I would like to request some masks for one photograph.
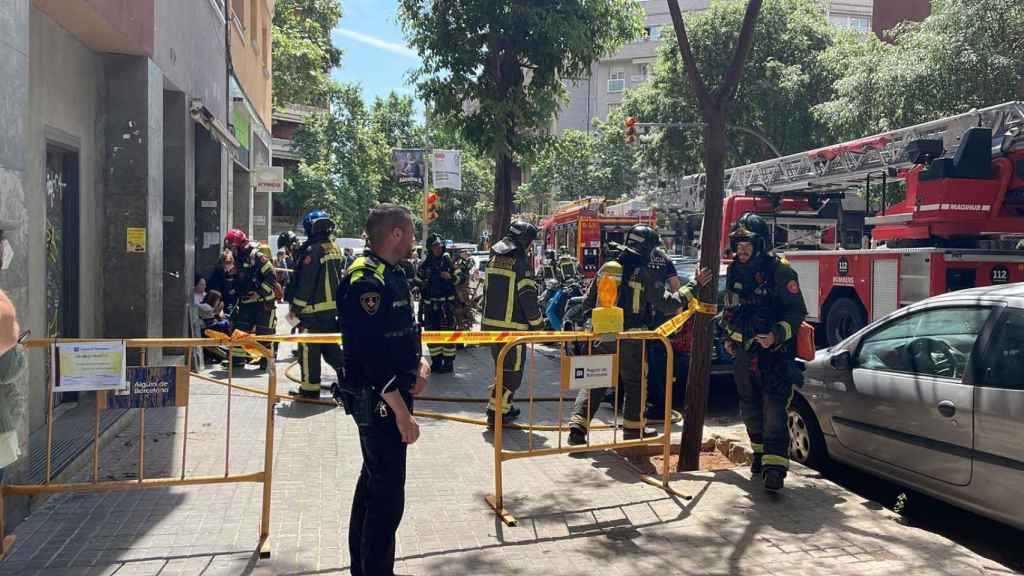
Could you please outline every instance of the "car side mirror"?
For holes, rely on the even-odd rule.
[[[852,368],[852,358],[851,353],[847,350],[835,354],[830,357],[830,365],[837,370],[848,370]]]

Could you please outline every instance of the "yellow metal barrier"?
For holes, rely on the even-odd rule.
[[[669,484],[671,443],[673,364],[674,356],[671,344],[666,336],[655,331],[635,331],[610,335],[615,337],[616,357],[613,369],[618,370],[617,358],[622,340],[638,340],[642,342],[641,386],[640,410],[641,438],[636,440],[620,440],[615,423],[618,419],[619,382],[615,386],[615,399],[613,406],[612,442],[593,443],[591,432],[598,427],[590,425],[595,411],[588,398],[587,414],[589,415],[586,445],[578,446],[563,445],[562,436],[564,411],[563,406],[564,398],[560,393],[558,411],[558,434],[556,447],[533,449],[533,435],[528,437],[526,450],[508,451],[503,444],[503,430],[509,426],[503,425],[501,416],[495,417],[494,434],[495,494],[485,496],[485,500],[502,520],[509,526],[516,525],[516,518],[504,507],[503,490],[503,465],[505,461],[533,457],[613,449],[624,449],[655,445],[661,445],[664,460],[663,473],[660,481],[641,475],[643,480],[676,495],[684,496],[673,491]],[[665,391],[665,409],[661,433],[648,437],[643,436],[647,424],[644,414],[647,395],[647,368],[646,341],[660,341],[666,348]],[[501,392],[504,388],[504,372],[501,368],[508,353],[517,345],[531,345],[531,362],[527,376],[528,412],[528,429],[533,428],[533,344],[540,343],[559,343],[588,342],[588,351],[592,351],[592,342],[601,337],[591,333],[564,332],[552,334],[522,333],[518,336],[505,340],[495,360],[496,372],[495,389]],[[503,414],[503,393],[494,393],[496,415]],[[562,346],[563,358],[566,349]],[[683,312],[689,316],[693,312]]]
[[[100,409],[107,391],[97,391],[95,422],[93,427],[92,482],[52,483],[52,471],[54,372],[48,383],[46,458],[44,483],[36,485],[0,485],[0,559],[4,556],[13,542],[13,536],[5,538],[3,504],[5,496],[117,491],[191,485],[250,482],[262,483],[262,510],[259,531],[258,549],[260,559],[270,556],[270,520],[273,462],[274,420],[277,379],[274,354],[259,342],[246,341],[246,349],[268,359],[268,386],[266,408],[266,425],[264,459],[262,469],[248,474],[230,474],[231,402],[233,390],[241,387],[233,385],[233,366],[230,348],[229,352],[224,471],[224,475],[186,477],[187,466],[189,402],[187,393],[184,407],[184,433],[182,437],[181,474],[177,477],[145,478],[145,407],[133,408],[139,410],[137,479],[127,480],[101,481],[99,477],[99,433]],[[146,367],[145,350],[153,348],[182,348],[207,347],[229,343],[224,339],[129,339],[124,341],[127,349],[141,349],[141,367]],[[56,339],[42,339],[25,342],[28,348],[43,348],[59,343]],[[79,342],[100,342],[104,340],[83,340],[59,339],[60,343]],[[192,353],[187,353],[186,368],[191,373]]]

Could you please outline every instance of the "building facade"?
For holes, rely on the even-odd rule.
[[[641,38],[624,46],[612,56],[593,63],[588,78],[567,79],[565,83],[568,93],[568,101],[560,110],[554,123],[554,131],[559,134],[568,129],[587,131],[591,130],[593,118],[604,119],[621,104],[626,91],[647,81],[664,37],[671,37],[674,33],[669,10],[665,2],[657,0],[639,1],[645,13],[644,33]],[[867,33],[872,31],[873,0],[829,0],[825,4],[830,22],[837,26],[848,27]],[[683,13],[704,10],[711,4],[710,0],[678,0]]]
[[[872,30],[879,38],[886,39],[885,33],[900,23],[910,21],[920,22],[929,17],[931,8],[929,0],[903,0],[896,2],[889,0],[873,0]]]
[[[0,223],[15,255],[9,267],[0,271],[0,288],[13,299],[22,326],[34,337],[93,338],[171,337],[188,335],[187,307],[194,277],[216,263],[225,231],[234,223],[233,167],[240,164],[239,97],[255,121],[249,122],[249,165],[270,164],[270,103],[269,24],[274,0],[259,0],[257,21],[248,11],[245,18],[261,31],[254,36],[246,26],[231,21],[223,0],[10,0],[0,3],[0,120],[6,128],[0,136]],[[48,350],[33,349],[23,387],[29,403],[19,436],[23,455],[4,479],[11,482],[30,481],[40,453],[33,437],[47,428]],[[70,393],[54,397],[61,418],[92,408],[92,395]],[[227,33],[240,28],[246,33],[246,55],[233,46],[233,69],[229,69]],[[16,523],[25,506],[8,502],[8,519]],[[152,351],[146,360],[159,362],[160,351]],[[259,207],[250,194],[244,202]]]

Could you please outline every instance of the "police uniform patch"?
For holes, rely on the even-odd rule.
[[[799,286],[796,280],[790,280],[787,284],[788,291],[792,294],[798,294],[800,290],[799,291]]]
[[[375,292],[369,292],[360,296],[360,305],[367,314],[371,315],[375,315],[378,310],[379,310],[381,297],[379,293]]]

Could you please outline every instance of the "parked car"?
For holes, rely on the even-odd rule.
[[[814,466],[829,457],[1018,528],[1024,528],[1024,394],[1024,283],[962,290],[933,297],[887,315],[827,350],[822,350],[806,365],[804,386],[796,394],[790,411],[791,455],[796,461]]]

